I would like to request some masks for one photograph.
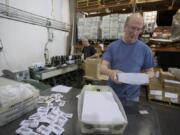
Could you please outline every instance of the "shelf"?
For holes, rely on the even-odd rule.
[[[4,18],[17,21],[31,24],[45,27],[59,30],[69,32],[71,30],[71,26],[69,24],[55,20],[38,15],[30,13],[31,12],[27,12],[13,7],[11,7],[5,4],[0,3],[0,17],[3,18]]]
[[[180,48],[172,47],[160,47],[156,48],[151,48],[153,52],[180,52]]]
[[[175,9],[179,9],[180,5],[180,1],[174,1],[173,6],[172,5],[172,1],[168,0],[92,0],[94,1],[92,2],[97,4],[93,4],[93,6],[87,3],[91,0],[77,0],[77,11],[80,12],[84,12],[88,13],[85,15],[88,17],[98,16],[102,16],[110,14],[121,13],[132,13],[135,6],[136,11],[146,12],[149,11],[171,10]],[[79,4],[81,3],[82,5]],[[82,4],[85,3],[87,4]]]

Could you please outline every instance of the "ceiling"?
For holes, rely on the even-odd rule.
[[[139,11],[151,11],[158,10],[158,11],[162,10],[166,10],[179,9],[180,7],[180,0],[77,0],[76,4],[76,8],[77,12],[80,12],[84,14],[88,17],[95,16],[101,16],[116,13],[129,13]]]

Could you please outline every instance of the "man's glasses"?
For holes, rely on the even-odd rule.
[[[142,32],[143,30],[143,28],[140,28],[131,26],[127,26],[130,31],[135,32],[133,31]]]

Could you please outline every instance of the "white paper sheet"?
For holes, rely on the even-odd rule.
[[[82,114],[82,121],[88,124],[109,124],[113,125],[118,124],[122,124],[126,121],[121,112],[119,108],[117,103],[115,101],[113,96],[111,92],[102,92],[90,91],[86,91],[84,97],[83,107]]]
[[[139,113],[143,115],[148,114],[149,114],[148,110],[139,110]]]
[[[56,86],[52,88],[51,87],[51,91],[56,92],[67,93],[73,88],[71,87],[70,87],[62,85],[58,85]]]
[[[147,74],[143,73],[118,73],[118,81],[122,82],[123,83],[136,85],[147,84],[149,83],[149,78]]]

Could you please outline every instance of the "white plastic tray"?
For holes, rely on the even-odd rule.
[[[78,117],[81,127],[81,132],[84,133],[89,133],[94,134],[92,133],[115,134],[122,134],[124,131],[128,123],[126,115],[122,105],[119,99],[112,89],[108,86],[92,85],[85,85],[82,90],[78,99]],[[108,123],[94,122],[95,123],[84,121],[82,118],[83,107],[84,101],[84,96],[86,91],[90,91],[107,92],[111,92],[115,101],[117,104],[119,108],[119,109],[123,116],[125,120],[122,124],[121,122],[121,124],[116,121],[113,123],[112,121]]]

